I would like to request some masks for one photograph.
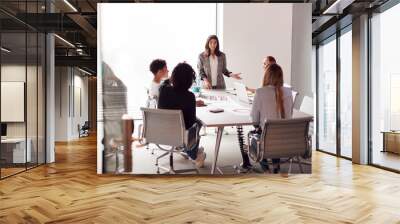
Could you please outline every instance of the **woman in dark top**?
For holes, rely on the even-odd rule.
[[[185,63],[179,63],[173,70],[171,75],[170,82],[164,82],[160,87],[158,106],[159,109],[170,109],[181,110],[184,116],[185,128],[188,129],[190,128],[197,122],[200,127],[201,123],[197,121],[196,116],[196,100],[194,94],[191,92],[189,90],[195,80],[195,72],[189,64]],[[202,147],[199,147],[199,141],[190,149],[186,149],[185,151],[191,159],[195,160],[197,166],[201,168],[204,164],[204,160],[206,156],[204,152]]]

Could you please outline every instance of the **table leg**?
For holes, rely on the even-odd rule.
[[[211,173],[212,174],[214,174],[217,167],[217,162],[219,151],[221,140],[224,128],[223,125],[222,127],[218,127],[216,142],[215,148],[214,159],[212,166]],[[222,174],[221,170],[218,169],[221,174]]]

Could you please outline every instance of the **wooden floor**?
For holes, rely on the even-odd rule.
[[[279,175],[262,175],[226,177],[170,177],[100,176],[96,174],[96,138],[84,138],[86,139],[68,144],[58,144],[56,152],[57,163],[43,166],[0,181],[0,223],[172,223],[342,223],[400,223],[400,175],[368,166],[353,165],[348,161],[317,152],[313,155],[313,173],[309,175],[294,175],[287,178]]]

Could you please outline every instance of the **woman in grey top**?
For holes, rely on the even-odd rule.
[[[252,121],[256,124],[256,131],[260,133],[267,119],[288,119],[292,118],[292,114],[293,102],[292,96],[291,89],[283,86],[283,73],[281,68],[277,63],[268,65],[265,71],[263,82],[263,86],[257,89],[255,95],[252,107],[251,114]],[[280,158],[272,159],[274,166],[274,173],[279,172],[279,164]],[[266,160],[263,160],[260,164],[265,171],[269,169],[268,165]]]
[[[227,69],[226,64],[226,55],[219,50],[219,43],[218,39],[216,35],[210,35],[207,39],[205,46],[205,51],[199,55],[198,66],[199,74],[203,82],[203,87],[207,89],[225,89],[225,83],[223,75],[234,78],[240,80],[240,73],[234,74]]]

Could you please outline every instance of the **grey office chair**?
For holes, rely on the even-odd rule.
[[[249,133],[249,157],[256,162],[260,162],[262,159],[283,158],[288,158],[285,162],[290,161],[288,173],[290,173],[293,160],[295,159],[299,166],[301,172],[303,173],[303,168],[301,164],[301,157],[306,158],[310,157],[311,145],[311,140],[309,134],[309,128],[310,122],[314,119],[311,117],[304,118],[285,119],[277,120],[268,120],[265,124],[260,138],[255,141],[254,137]],[[256,142],[255,144],[251,144],[252,142]]]
[[[158,147],[166,152],[156,158],[157,173],[160,173],[160,168],[171,174],[189,172],[194,172],[198,173],[198,169],[191,169],[175,170],[173,163],[173,154],[182,152],[184,148],[189,148],[196,144],[199,138],[198,133],[198,125],[194,124],[190,129],[186,130],[185,127],[182,111],[178,110],[155,109],[149,108],[141,108],[143,115],[143,121],[144,125],[143,132],[143,136],[147,144],[153,143],[158,146],[163,145],[172,146],[168,149],[163,147]],[[169,167],[164,167],[159,165],[159,159],[167,155],[170,155],[169,163]]]

